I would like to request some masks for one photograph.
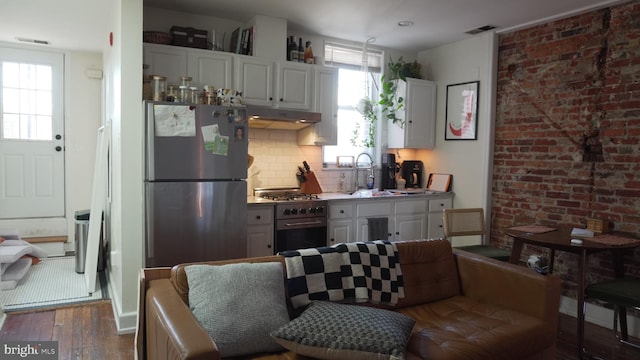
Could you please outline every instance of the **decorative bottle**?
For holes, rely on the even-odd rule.
[[[298,50],[296,44],[295,38],[292,35],[291,37],[291,41],[289,49],[289,55],[290,61],[298,62]]]
[[[313,52],[312,50],[311,41],[307,41],[306,44],[306,46],[304,54],[304,62],[308,64],[313,64],[314,62]]]
[[[304,51],[305,51],[302,45],[302,39],[301,37],[297,40],[299,40],[298,46],[297,51],[298,49],[298,56],[297,61],[300,62],[304,62]]]

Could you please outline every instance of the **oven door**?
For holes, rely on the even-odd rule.
[[[275,244],[274,249],[275,253],[284,251],[327,246],[327,221],[325,217],[312,217],[310,218],[286,219],[277,220],[276,225]]]

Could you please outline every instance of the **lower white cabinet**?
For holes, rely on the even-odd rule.
[[[436,197],[415,195],[381,199],[362,199],[329,201],[328,240],[329,245],[358,241],[369,241],[369,218],[386,218],[388,231],[385,238],[392,241],[399,241],[432,238],[443,238],[443,209],[453,207],[453,193],[442,193]]]
[[[393,212],[394,201],[390,200],[379,201],[375,200],[362,200],[357,202],[356,207],[357,218],[356,221],[357,226],[356,231],[356,241],[383,240],[393,240],[392,236],[392,232],[394,228],[394,222],[395,218]],[[383,233],[379,239],[369,239],[369,218],[384,218],[387,217],[387,233],[385,238]]]
[[[425,238],[428,232],[428,219],[425,215],[428,200],[422,197],[420,198],[409,198],[397,199],[395,202],[395,230],[393,236],[393,240],[397,241],[406,240],[415,240]]]
[[[453,197],[448,197],[444,198],[433,199],[429,200],[428,205],[428,218],[429,224],[428,229],[427,238],[444,238],[443,214],[443,210],[453,207]]]
[[[273,255],[274,243],[274,209],[272,205],[249,205],[248,209],[247,230],[247,257],[254,257]]]
[[[327,244],[330,246],[340,243],[355,242],[355,230],[353,221],[355,201],[332,201],[329,203],[328,222],[328,235]]]

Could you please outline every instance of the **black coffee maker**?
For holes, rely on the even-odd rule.
[[[413,160],[407,160],[402,163],[401,172],[401,176],[405,179],[406,183],[405,188],[422,188],[423,182],[423,164],[421,161]]]
[[[395,154],[383,154],[381,164],[381,175],[380,190],[391,189],[396,189],[396,174],[398,173],[399,169],[395,159]]]

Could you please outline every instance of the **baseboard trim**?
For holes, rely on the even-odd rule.
[[[613,329],[613,321],[614,311],[610,309],[590,303],[586,303],[585,317],[585,321],[610,329]],[[560,307],[560,312],[573,317],[577,317],[577,300],[565,296],[561,296]],[[627,315],[628,331],[629,335],[636,338],[640,338],[640,318],[629,315],[630,311],[627,311]]]
[[[35,244],[44,243],[57,242],[66,243],[69,237],[65,236],[46,236],[44,237],[37,237],[21,238],[24,240],[31,243]]]

